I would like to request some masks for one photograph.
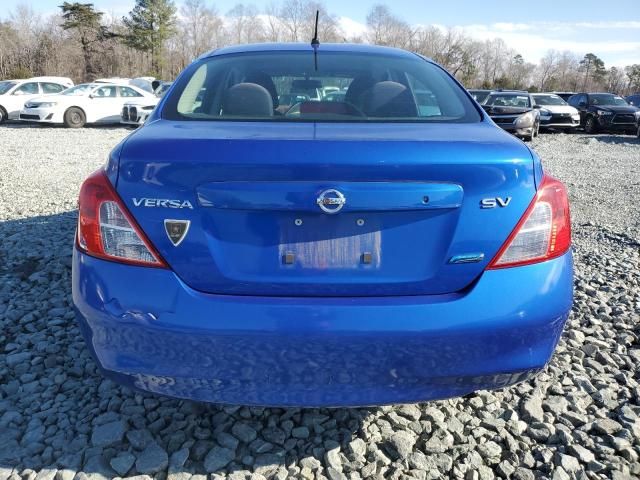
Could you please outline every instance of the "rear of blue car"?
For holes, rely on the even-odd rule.
[[[420,401],[463,395],[481,389],[500,388],[527,379],[547,364],[561,333],[573,300],[569,209],[565,187],[542,172],[539,160],[524,144],[493,125],[461,86],[437,65],[407,52],[368,46],[323,45],[316,51],[302,44],[227,48],[198,60],[181,75],[146,124],[112,151],[107,167],[88,178],[80,192],[79,225],[73,265],[73,295],[82,332],[104,374],[132,387],[176,397],[233,404],[316,406],[371,405]],[[278,101],[304,89],[320,92],[284,109]]]

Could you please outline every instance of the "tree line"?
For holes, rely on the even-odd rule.
[[[209,50],[231,44],[258,42],[308,42],[312,37],[313,19],[316,9],[320,11],[319,39],[323,42],[365,42],[408,49],[432,58],[450,71],[468,88],[513,88],[534,91],[609,91],[624,94],[640,91],[640,64],[606,68],[605,63],[592,52],[580,57],[573,52],[549,50],[537,64],[528,62],[500,38],[481,41],[472,38],[461,29],[413,25],[382,4],[371,6],[366,18],[366,30],[357,36],[341,30],[339,17],[320,2],[312,0],[281,0],[261,10],[250,4],[238,3],[227,12],[220,12],[214,5],[203,0],[185,0],[178,9],[172,0],[136,0],[131,11],[121,18],[98,11],[91,3],[63,2],[57,15],[41,16],[26,5],[20,5],[5,19],[0,20],[0,79],[48,75],[70,76],[76,82],[92,80],[99,77],[151,75],[165,79],[173,78],[196,57]]]

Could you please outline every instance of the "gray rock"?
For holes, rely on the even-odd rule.
[[[309,438],[310,434],[309,429],[305,426],[301,426],[293,429],[292,428],[291,435],[294,438],[302,439],[306,439]]]
[[[552,480],[571,480],[571,478],[567,472],[561,467],[557,467],[553,472]]]
[[[126,425],[124,421],[116,421],[94,427],[91,439],[92,445],[100,447],[105,447],[117,445],[121,443],[125,433]]]
[[[402,459],[406,459],[411,452],[416,441],[416,437],[410,433],[406,431],[398,431],[393,434],[389,439],[389,443],[391,447],[391,451],[396,458]]]
[[[135,463],[136,469],[139,473],[146,474],[153,474],[161,471],[167,468],[168,464],[168,454],[161,446],[154,442],[152,442],[138,455]]]
[[[559,415],[567,410],[569,403],[564,397],[560,396],[550,396],[544,400],[542,404],[543,408],[550,411],[555,415]]]
[[[61,469],[56,472],[56,475],[55,480],[73,480],[77,473],[73,470],[67,469]]]
[[[148,430],[130,430],[126,432],[126,437],[129,442],[134,449],[139,450],[144,450],[148,444],[152,442],[153,438]]]
[[[339,472],[342,471],[342,459],[339,452],[339,448],[334,448],[327,451],[325,455],[325,462],[327,466]]]
[[[535,480],[535,475],[531,470],[521,467],[517,467],[512,476],[512,480]]]
[[[25,352],[20,352],[12,354],[7,356],[4,361],[8,367],[13,367],[19,364],[25,363],[29,363],[31,358],[31,353],[27,351],[23,351]]]
[[[222,446],[235,451],[238,446],[239,442],[237,438],[230,434],[225,432],[220,432],[216,437],[217,442]]]
[[[556,463],[558,466],[562,467],[563,470],[568,473],[574,473],[581,469],[578,460],[574,457],[570,455],[560,454],[559,459]]]
[[[250,443],[252,441],[257,437],[257,433],[255,429],[246,424],[241,422],[238,422],[233,425],[232,430],[233,435],[241,441],[246,443]]]
[[[364,456],[366,452],[366,443],[360,438],[356,438],[350,442],[349,446],[351,450],[356,457],[364,457]]]
[[[235,452],[232,450],[227,448],[216,446],[209,451],[204,460],[204,467],[206,471],[212,473],[221,470],[234,460],[235,456]]]
[[[568,447],[569,452],[579,459],[582,463],[587,464],[595,459],[595,455],[591,451],[580,445],[575,444]]]
[[[123,477],[127,474],[135,462],[136,458],[134,455],[128,452],[123,452],[110,460],[110,464],[114,471],[119,475]]]
[[[35,480],[54,480],[58,471],[54,468],[44,468],[38,472],[35,477]]]
[[[611,435],[616,433],[620,431],[622,427],[619,423],[609,418],[605,418],[603,419],[599,419],[594,421],[592,429],[601,434],[607,434]]]
[[[477,449],[481,456],[486,459],[499,459],[502,452],[502,448],[498,444],[493,441],[489,441],[485,443],[478,445]]]
[[[183,448],[171,454],[169,461],[169,469],[174,470],[181,469],[186,462],[189,456],[189,448]]]
[[[544,414],[542,406],[542,397],[539,391],[536,390],[530,397],[523,402],[522,412],[523,414],[523,418],[541,422],[544,420]]]

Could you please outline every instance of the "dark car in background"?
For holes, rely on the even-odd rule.
[[[487,98],[492,91],[493,90],[477,89],[471,89],[467,91],[471,94],[471,95],[478,103],[482,104]]]
[[[501,90],[497,91],[492,91],[485,100],[482,106],[496,124],[505,130],[526,141],[530,141],[539,134],[540,122],[540,113],[534,107],[535,103],[529,93],[525,91],[509,90]]]
[[[626,101],[631,105],[640,108],[640,93],[637,93],[626,97]]]
[[[581,119],[580,125],[583,127],[586,133],[592,134],[600,132],[619,132],[636,134],[637,130],[638,120],[640,116],[640,109],[629,104],[625,99],[618,95],[609,93],[580,93],[573,96],[569,99],[569,104],[579,110]]]

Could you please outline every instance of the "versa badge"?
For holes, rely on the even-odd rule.
[[[184,239],[189,229],[190,224],[190,220],[181,220],[165,219],[164,222],[165,230],[169,238],[173,245],[177,247]]]

